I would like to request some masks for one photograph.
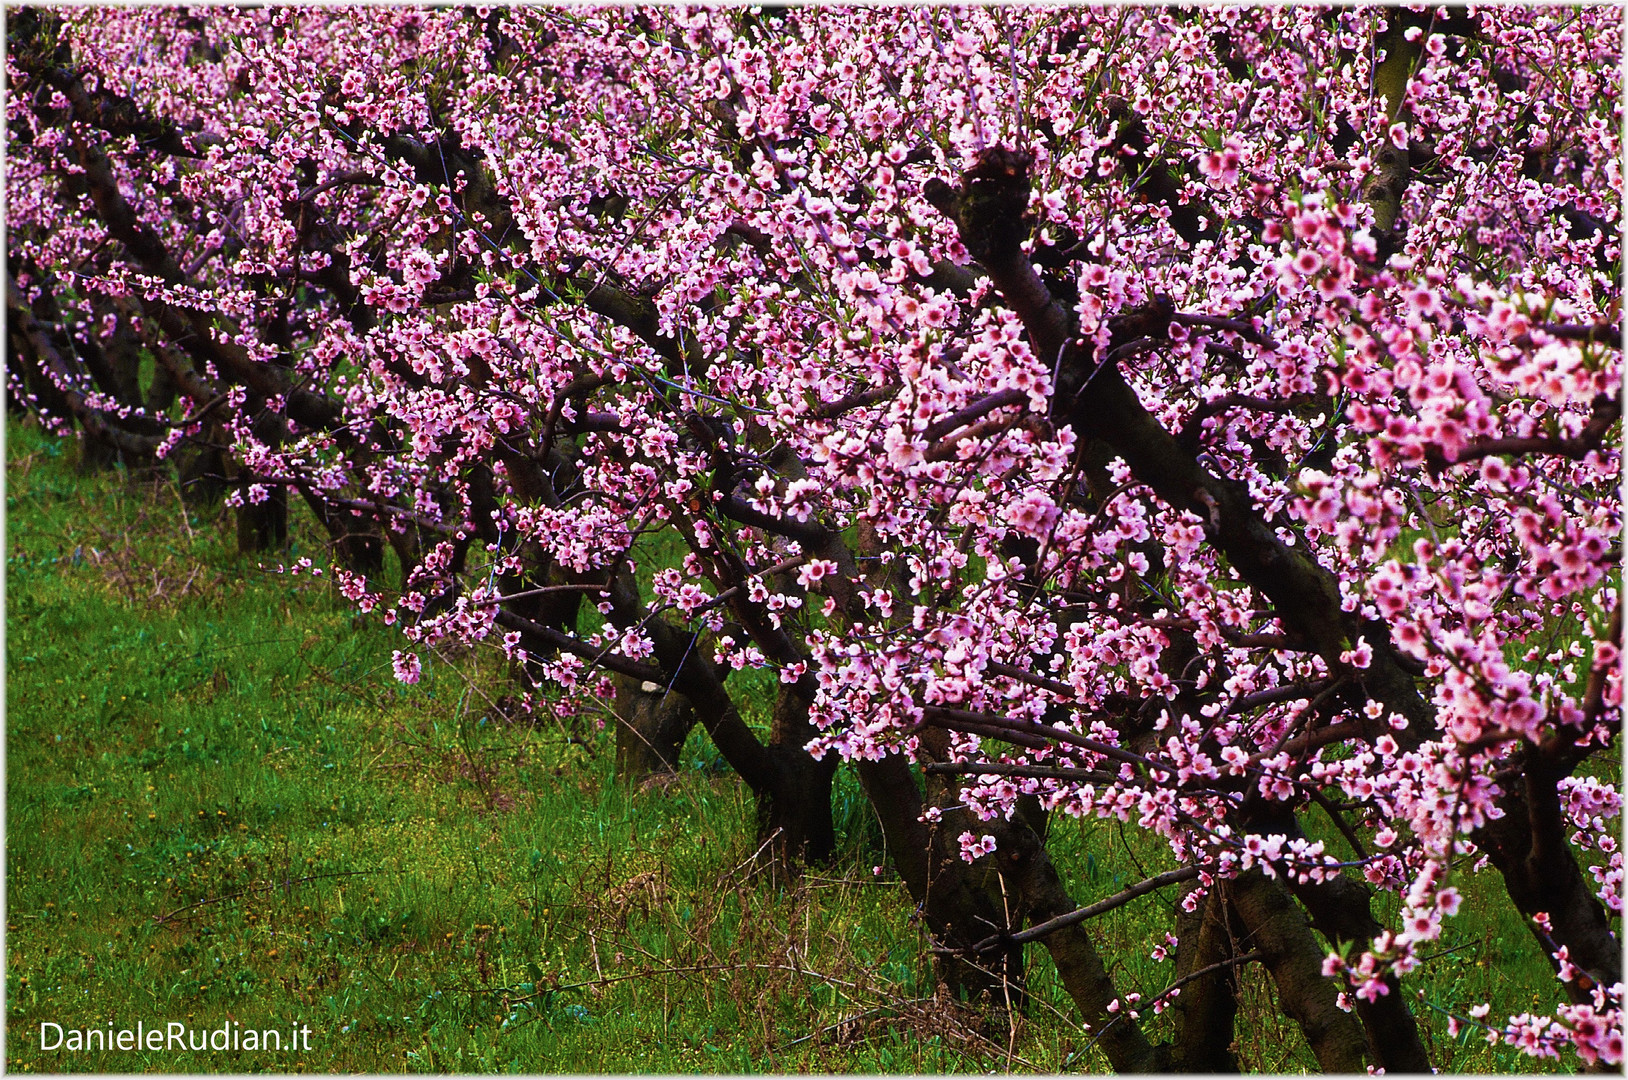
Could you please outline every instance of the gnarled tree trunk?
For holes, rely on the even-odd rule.
[[[683,744],[696,722],[695,713],[689,702],[679,694],[668,692],[660,684],[616,676],[615,716],[616,778],[623,783],[638,784],[655,775],[676,773]]]

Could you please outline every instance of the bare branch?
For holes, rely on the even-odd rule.
[[[1103,914],[1166,886],[1198,878],[1201,872],[1200,867],[1188,866],[1158,874],[1135,884],[1098,902],[1046,921],[1019,932],[990,936],[967,950],[935,949],[934,952],[985,952],[1012,944],[1020,944],[1035,940]]]

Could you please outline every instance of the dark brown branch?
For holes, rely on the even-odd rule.
[[[1286,635],[1262,633],[1247,633],[1223,624],[1216,627],[1220,634],[1229,644],[1252,648],[1258,647],[1281,651],[1291,651],[1303,648],[1301,644]],[[1140,620],[1143,625],[1172,628],[1187,631],[1194,631],[1200,626],[1197,620],[1183,617],[1173,618],[1160,617]]]
[[[198,159],[209,146],[220,143],[219,136],[201,131],[182,131],[173,122],[151,119],[133,100],[102,88],[93,94],[87,91],[80,74],[58,67],[35,67],[30,72],[64,95],[76,120],[119,138],[134,137],[141,148],[172,156]],[[15,55],[26,57],[31,56],[31,50],[19,50]]]
[[[346,171],[334,175],[327,180],[297,193],[296,201],[301,202],[309,201],[319,195],[340,186],[382,186],[383,181],[369,173],[357,171]]]
[[[707,365],[694,338],[684,331],[677,338],[661,331],[657,310],[652,302],[602,282],[592,283],[583,299],[583,304],[590,310],[630,330],[656,352],[669,362],[669,373],[693,376],[703,373]]]
[[[971,403],[954,413],[930,425],[922,434],[927,441],[934,442],[996,410],[1010,406],[1022,404],[1028,400],[1028,393],[1014,388],[1008,388],[991,394]]]
[[[1623,326],[1617,323],[1601,323],[1589,325],[1581,325],[1545,323],[1537,325],[1536,329],[1558,339],[1583,343],[1604,344],[1621,349],[1623,337]],[[1531,344],[1530,336],[1524,335],[1517,340],[1517,344]]]
[[[834,419],[852,410],[887,400],[899,392],[901,384],[894,382],[889,382],[847,395],[832,402],[819,405],[809,411],[809,416],[814,419],[827,420]]]
[[[1233,701],[1228,710],[1229,713],[1242,712],[1267,705],[1302,699],[1310,700],[1327,689],[1330,682],[1326,680],[1303,684],[1293,684],[1241,696]]]
[[[1247,488],[1212,475],[1147,410],[1113,365],[1097,365],[1087,344],[1072,342],[1069,312],[1052,297],[1020,248],[1027,231],[1028,160],[1004,150],[989,150],[965,176],[960,190],[939,182],[924,191],[931,202],[955,221],[962,241],[985,268],[1007,304],[1021,317],[1038,356],[1060,358],[1054,409],[1079,431],[1092,433],[1120,454],[1136,477],[1169,506],[1197,514],[1205,521],[1207,535],[1242,577],[1271,600],[1287,630],[1304,640],[1336,670],[1345,670],[1340,655],[1364,635],[1365,627],[1344,611],[1335,577],[1300,547],[1289,547],[1260,515]],[[1410,719],[1416,732],[1426,730],[1434,712],[1419,693],[1412,676],[1397,663],[1390,641],[1376,641],[1374,657],[1363,677],[1368,694]],[[1114,343],[1164,335],[1173,313],[1164,301],[1113,318]]]
[[[942,259],[933,261],[930,268],[930,273],[924,276],[912,273],[913,279],[930,288],[951,292],[963,300],[970,296],[978,283],[979,277],[972,269]]]
[[[288,418],[310,429],[331,430],[342,423],[342,408],[324,396],[290,386],[282,370],[252,360],[241,347],[231,342],[232,334],[217,335],[212,314],[152,299],[143,301],[170,340],[205,365],[212,363],[224,374],[265,398],[282,397]],[[99,148],[82,144],[77,155],[96,210],[107,230],[147,271],[172,284],[187,284],[185,275],[157,234],[140,220],[119,189],[109,160]]]
[[[1019,932],[991,936],[972,947],[972,952],[985,952],[1014,943],[1020,944],[1037,940],[1115,909],[1166,886],[1198,878],[1201,872],[1200,867],[1188,866],[1165,872],[1146,879],[1095,903],[1049,919]]]
[[[1283,753],[1288,753],[1292,759],[1299,759],[1322,747],[1348,739],[1368,740],[1372,737],[1368,726],[1355,720],[1330,725],[1285,740],[1271,751],[1252,755],[1248,763],[1251,767],[1257,766],[1265,759]]]
[[[1581,972],[1563,984],[1572,1002],[1587,1003],[1594,984],[1609,986],[1622,979],[1622,951],[1608,915],[1582,873],[1568,840],[1566,819],[1557,785],[1569,771],[1567,759],[1554,760],[1541,748],[1527,744],[1516,748],[1510,770],[1512,775],[1496,803],[1504,815],[1478,828],[1472,836],[1503,876],[1509,895],[1552,965],[1558,966],[1552,956],[1560,944],[1567,947],[1571,963]],[[1547,912],[1551,930],[1542,930],[1533,916]]]
[[[1171,321],[1182,325],[1235,332],[1241,337],[1266,349],[1275,351],[1278,347],[1277,342],[1268,335],[1257,329],[1252,321],[1178,312],[1172,315]]]
[[[1477,440],[1460,449],[1451,464],[1439,450],[1432,448],[1427,452],[1427,460],[1432,470],[1438,472],[1450,466],[1494,455],[1554,454],[1577,460],[1602,447],[1608,434],[1622,414],[1619,398],[1601,394],[1594,399],[1591,416],[1577,436],[1569,438],[1525,437],[1491,438]]]
[[[1182,900],[1176,907],[1175,990],[1167,989],[1160,997],[1179,991],[1169,1010],[1176,1022],[1178,1035],[1169,1046],[1168,1072],[1237,1073],[1235,1030],[1240,983],[1235,970],[1228,965],[1238,953],[1235,929],[1229,924],[1227,904],[1221,888],[1204,889],[1201,896],[1192,895],[1204,888],[1194,881],[1182,889]],[[1189,897],[1197,905],[1189,912]],[[1157,997],[1143,1006],[1155,1004]]]
[[[1035,722],[941,706],[925,706],[923,711],[924,722],[948,728],[980,734],[989,732],[1006,741],[1035,748],[1053,743],[1064,743],[1082,748],[1109,758],[1136,765],[1174,777],[1178,771],[1170,765],[1082,735]]]
[[[1003,418],[989,419],[962,429],[932,445],[925,454],[927,460],[934,461],[954,459],[960,455],[962,444],[975,441],[1013,429],[1042,430],[1046,422],[1043,418],[1026,412],[1009,419]]]
[[[485,218],[482,235],[494,248],[520,242],[524,234],[514,226],[513,207],[496,189],[480,156],[463,147],[455,131],[431,143],[401,132],[384,138],[381,144],[386,154],[411,166],[419,183],[452,185],[459,170],[466,178],[458,200],[465,214],[477,212]],[[682,330],[676,337],[662,331],[654,303],[603,280],[560,275],[554,282],[554,294],[579,289],[584,293],[581,302],[586,308],[633,332],[668,363],[669,374],[694,377],[706,371],[706,361],[694,336]]]
[[[1591,723],[1604,716],[1606,711],[1604,696],[1607,682],[1616,665],[1596,663],[1592,668],[1585,689],[1582,704],[1585,719]],[[1622,607],[1620,603],[1612,610],[1605,641],[1620,647],[1622,643]]]
[[[519,632],[550,650],[569,653],[590,661],[592,665],[645,682],[667,685],[670,674],[657,667],[628,659],[615,652],[592,646],[582,640],[555,628],[530,620],[500,606],[495,617],[497,624],[509,630]]]
[[[991,661],[986,664],[985,670],[990,674],[1010,679],[1051,692],[1066,700],[1072,699],[1076,692],[1069,684],[1034,673],[1012,665]]]
[[[1003,921],[1002,911],[988,891],[978,888],[970,875],[936,850],[943,840],[939,829],[923,821],[923,797],[912,769],[901,754],[894,753],[878,761],[857,760],[856,767],[867,796],[881,825],[887,848],[912,900],[918,905],[935,941],[954,946],[967,946]],[[991,965],[980,963],[963,949],[934,956],[940,976],[949,986],[970,993],[1000,991]]]
[[[336,510],[351,510],[383,518],[390,518],[409,523],[418,528],[446,536],[452,536],[458,531],[444,522],[438,521],[413,511],[385,502],[382,498],[369,501],[338,496],[326,491],[317,491],[305,480],[292,477],[260,477],[263,482],[274,484],[290,484],[300,487],[329,507]]]
[[[1029,157],[997,146],[982,152],[974,166],[963,174],[961,187],[954,188],[938,179],[928,180],[922,191],[927,200],[956,223],[960,237],[972,256],[985,268],[1005,301],[1023,322],[1036,356],[1049,366],[1069,345],[1072,320],[1038,276],[1021,245],[1028,232],[1027,208],[1030,194]]]
[[[756,509],[739,497],[731,495],[716,504],[722,514],[735,522],[795,540],[806,547],[824,542],[831,535],[828,530],[817,524],[773,516]]]
[[[1051,957],[1064,986],[1087,1024],[1097,1031],[1096,1039],[1115,1071],[1127,1073],[1164,1071],[1160,1053],[1151,1045],[1137,1023],[1124,1012],[1110,1013],[1110,1007],[1121,998],[1084,922],[1053,928],[1040,939]],[[1041,838],[1016,815],[1010,825],[1003,821],[996,824],[998,858],[1006,871],[1003,880],[1014,886],[1027,920],[1036,921],[1037,928],[1077,910],[1048,856]],[[1021,944],[1014,945],[1021,955]]]
[[[598,411],[585,411],[580,413],[577,419],[565,425],[571,434],[585,434],[595,432],[623,432],[628,430],[618,414]]]
[[[1237,967],[1264,959],[1264,952],[1257,950],[1212,963],[1189,973],[1175,981],[1157,994],[1141,1003],[1141,1007],[1149,1007],[1155,1002],[1168,997],[1193,982],[1217,972]]]
[[[1358,859],[1367,859],[1369,854],[1366,847],[1339,810],[1318,787],[1309,787],[1310,798],[1323,810],[1345,839]]]
[[[8,271],[7,282],[7,317],[13,324],[12,330],[26,341],[43,376],[55,386],[63,402],[90,438],[123,453],[138,457],[152,457],[162,441],[155,436],[136,434],[124,429],[117,419],[92,406],[84,394],[74,387],[75,380],[71,366],[58,350],[43,327],[38,324],[29,308],[19,302],[20,291]]]
[[[1052,744],[1041,735],[1017,730],[1010,725],[998,725],[994,723],[984,723],[974,720],[936,716],[925,723],[952,731],[992,738],[1031,749],[1044,749]]]
[[[924,765],[924,771],[931,774],[952,775],[986,775],[1026,777],[1109,784],[1120,781],[1116,774],[1095,770],[1068,767],[988,762],[945,763],[933,762]]]
[[[1177,442],[1185,448],[1195,449],[1198,445],[1203,426],[1206,421],[1229,409],[1237,408],[1268,412],[1287,412],[1316,400],[1313,395],[1298,395],[1290,398],[1270,399],[1240,394],[1228,394],[1216,399],[1200,403],[1186,421],[1177,437]]]

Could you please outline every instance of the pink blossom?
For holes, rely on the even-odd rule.
[[[393,653],[392,664],[395,676],[400,681],[407,684],[414,684],[418,682],[421,674],[421,662],[417,654],[398,650]]]

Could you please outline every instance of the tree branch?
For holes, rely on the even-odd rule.
[[[955,951],[981,953],[1015,943],[1020,944],[1037,940],[1115,909],[1168,885],[1195,879],[1201,874],[1200,867],[1188,866],[1165,872],[1146,879],[1095,903],[1049,919],[1019,932],[991,936],[966,950],[933,950],[949,952]]]
[[[1525,437],[1491,438],[1477,440],[1460,449],[1451,463],[1437,448],[1427,450],[1427,461],[1434,472],[1440,472],[1451,465],[1496,455],[1553,454],[1576,460],[1602,448],[1606,437],[1621,415],[1621,403],[1617,397],[1601,394],[1594,399],[1590,418],[1577,436],[1569,438]]]
[[[925,773],[942,775],[981,775],[1010,776],[1053,779],[1109,784],[1119,782],[1119,778],[1116,774],[1095,770],[1068,767],[988,762],[943,763],[939,762],[930,762],[923,766]]]

